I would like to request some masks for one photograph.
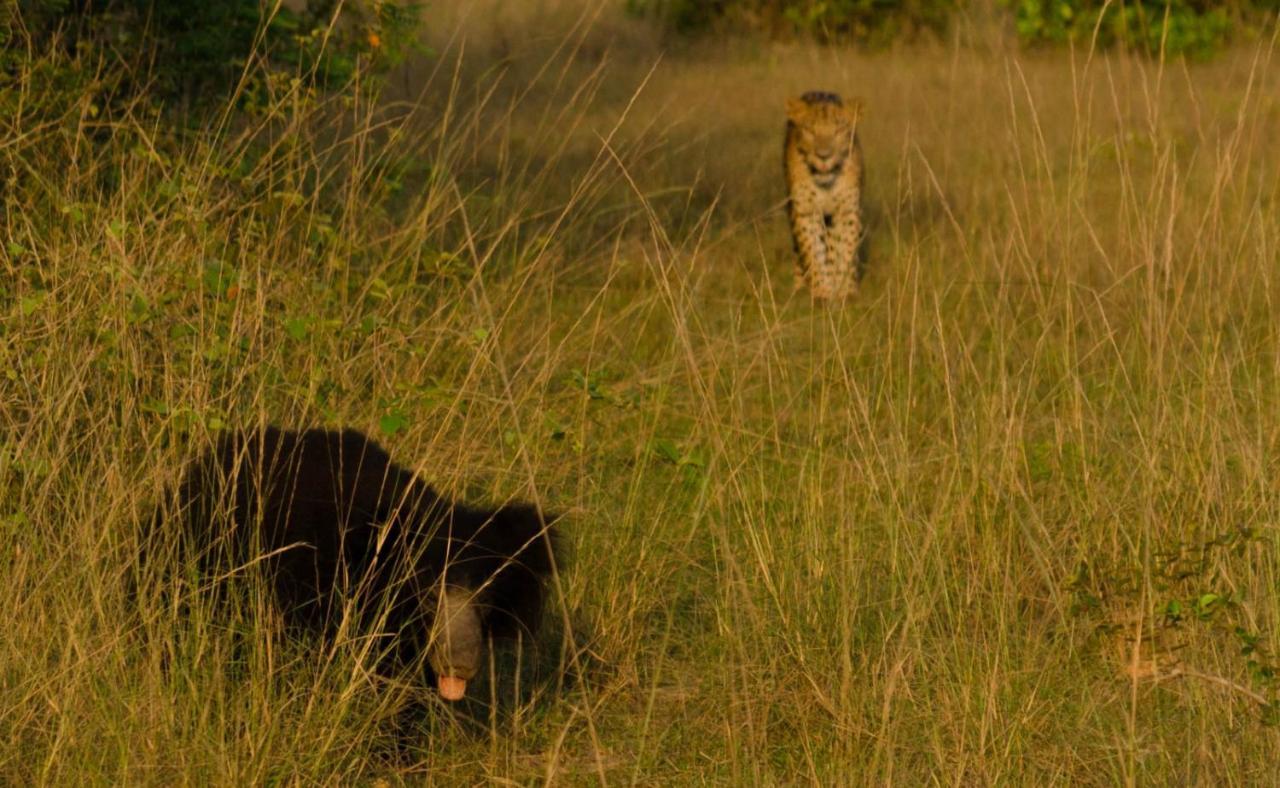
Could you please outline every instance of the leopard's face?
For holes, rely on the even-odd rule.
[[[825,188],[833,184],[840,174],[851,149],[858,116],[859,106],[847,107],[828,103],[811,104],[799,99],[789,99],[787,104],[788,118],[795,130],[794,142],[816,184]]]

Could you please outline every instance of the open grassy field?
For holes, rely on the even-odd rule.
[[[1268,40],[1200,65],[1067,50],[1020,53],[978,26],[950,41],[876,52],[736,41],[665,47],[612,5],[561,2],[432,4],[426,28],[434,52],[393,77],[384,97],[325,101],[273,82],[256,114],[174,143],[146,111],[98,124],[89,95],[49,123],[0,118],[0,358],[0,782],[8,784],[705,784],[1272,784],[1280,778],[1280,552],[1280,65]],[[372,675],[351,643],[327,647],[273,637],[270,607],[250,599],[233,621],[150,588],[128,600],[142,529],[189,457],[221,430],[265,423],[361,427],[434,485],[481,502],[526,497],[563,512],[567,550],[544,643],[500,659],[465,704],[432,706],[407,732],[398,709],[424,689]],[[795,292],[780,167],[784,96],[817,87],[863,97],[870,234],[867,277],[857,298],[824,307]],[[40,103],[35,70],[13,87]]]

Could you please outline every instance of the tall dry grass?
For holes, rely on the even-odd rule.
[[[1271,41],[1199,66],[1077,51],[1024,54],[979,39],[877,53],[734,42],[669,49],[606,6],[566,3],[439,9],[427,20],[436,55],[395,79],[392,96],[327,102],[281,82],[255,118],[177,141],[141,111],[101,125],[79,104],[49,125],[11,117],[0,136],[5,172],[1,520],[0,776],[13,783],[518,782],[757,783],[1267,783],[1273,779],[1276,610],[1277,287],[1280,103]],[[406,726],[401,708],[422,692],[372,675],[351,650],[272,637],[270,604],[250,598],[233,621],[150,588],[128,601],[141,530],[188,458],[220,430],[265,422],[359,426],[444,490],[481,499],[528,498],[571,512],[554,624],[540,650],[498,660],[476,699],[457,709],[430,707]],[[871,239],[864,291],[845,305],[817,308],[792,290],[790,244],[780,213],[781,98],[817,86],[864,97]]]

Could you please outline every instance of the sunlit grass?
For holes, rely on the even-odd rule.
[[[102,129],[78,114],[50,126],[0,125],[5,187],[0,565],[0,609],[10,611],[0,642],[0,775],[14,783],[465,781],[686,783],[1259,783],[1275,773],[1276,566],[1280,220],[1280,87],[1269,43],[1196,67],[1077,52],[1021,54],[970,42],[872,54],[814,48],[719,45],[669,52],[613,14],[562,2],[537,35],[515,37],[521,17],[432,17],[436,57],[397,83],[395,103],[321,101],[285,88],[251,125],[155,147],[158,120],[139,113]],[[499,661],[474,700],[455,710],[432,706],[407,726],[401,712],[421,691],[370,675],[353,650],[272,638],[270,604],[249,598],[236,620],[174,605],[154,587],[127,601],[141,530],[188,458],[220,430],[267,422],[364,428],[437,487],[481,501],[523,497],[566,512],[567,559],[545,643]],[[793,289],[790,244],[780,210],[782,97],[818,86],[863,97],[872,237],[863,293],[839,307],[816,307]]]

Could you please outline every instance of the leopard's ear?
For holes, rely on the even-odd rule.
[[[798,123],[802,121],[808,107],[807,103],[802,98],[794,97],[788,97],[786,100],[786,112],[788,120]]]

